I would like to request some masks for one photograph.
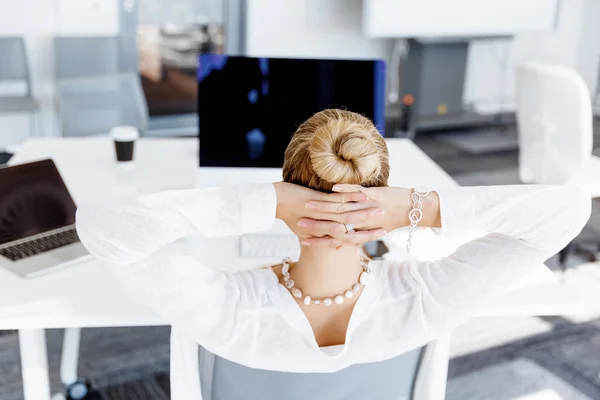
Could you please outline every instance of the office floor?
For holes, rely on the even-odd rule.
[[[600,282],[600,264],[588,263],[574,255],[569,262],[571,268],[565,277],[565,283],[575,288],[586,302],[585,313],[563,318],[495,318],[473,320],[456,330],[453,337],[447,396],[447,400],[525,400],[591,400],[600,398],[600,306],[596,300]],[[168,400],[168,361],[169,331],[167,327],[146,328],[85,329],[82,336],[80,374],[89,378],[108,400]],[[519,183],[517,171],[517,154],[515,150],[475,154],[464,151],[433,135],[418,136],[415,142],[462,185]],[[0,400],[22,400],[17,336],[14,332],[0,333]],[[60,330],[51,330],[47,334],[53,385],[56,390],[60,389],[58,371],[62,334]],[[600,201],[595,201],[593,208],[593,215],[581,236],[600,239]],[[600,121],[596,125],[595,153],[600,156]],[[558,269],[555,257],[547,262],[552,269]]]
[[[473,320],[458,329],[453,336],[452,351],[446,400],[507,400],[511,399],[552,400],[585,400],[600,399],[600,316],[600,308],[597,304],[597,294],[600,289],[600,263],[589,263],[577,256],[572,256],[568,263],[571,267],[564,277],[565,283],[575,289],[585,303],[585,311],[580,315],[558,318],[497,318]],[[423,150],[462,185],[495,185],[520,183],[518,172],[518,152],[514,150],[474,154],[460,149],[434,135],[422,135],[414,140]],[[578,239],[595,239],[600,242],[600,200],[593,203],[592,217]],[[600,155],[600,120],[595,120],[594,154]],[[552,269],[559,271],[556,256],[546,263]]]

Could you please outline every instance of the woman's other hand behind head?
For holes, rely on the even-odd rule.
[[[380,228],[351,233],[346,233],[344,223],[351,223],[357,226],[361,226],[376,217],[383,214],[381,210],[372,206],[372,202],[368,201],[366,195],[359,192],[351,193],[335,193],[327,194],[297,185],[283,182],[278,182],[273,184],[276,191],[277,201],[276,217],[284,221],[294,234],[302,239],[303,245],[323,247],[338,247],[348,244],[359,244],[377,239],[385,234],[385,230]],[[327,204],[332,211],[321,211],[309,206],[314,203]],[[339,212],[337,208],[342,207],[347,207],[351,205],[348,213]]]
[[[361,203],[361,207],[366,205],[383,211],[383,214],[379,214],[372,218],[355,224],[354,228],[359,231],[361,230],[384,229],[389,232],[410,225],[408,216],[412,206],[411,189],[400,187],[376,187],[366,188],[359,185],[347,184],[337,184],[332,188],[337,194],[350,196],[360,192],[370,199]],[[436,192],[432,192],[423,199],[423,217],[418,226],[431,227],[441,227],[441,220],[439,202],[439,198]],[[352,218],[352,214],[359,209],[354,202],[336,205],[329,202],[311,201],[308,207],[320,212],[337,212],[346,218]]]

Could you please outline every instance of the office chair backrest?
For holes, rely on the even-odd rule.
[[[24,81],[27,85],[27,94],[30,94],[30,82],[27,57],[24,39],[21,37],[0,37],[0,81]]]
[[[388,360],[364,364],[357,364],[334,373],[292,373],[252,369],[211,354],[201,348],[200,358],[208,356],[214,358],[212,374],[206,378],[201,372],[203,399],[219,399],[258,398],[266,400],[279,400],[284,393],[287,400],[302,400],[310,398],[314,400],[351,399],[355,398],[378,399],[411,400],[413,387],[417,374],[422,349],[414,350]]]
[[[583,80],[577,72],[565,66],[540,63],[528,63],[519,67],[517,74],[517,117],[519,136],[519,172],[522,181],[526,183],[557,184],[566,184],[575,177],[591,157],[593,136],[592,126],[593,118],[589,91]]]
[[[358,364],[332,374],[297,374],[251,369],[222,358],[197,345],[183,333],[173,329],[171,333],[171,371],[180,371],[177,376],[171,375],[171,396],[172,400],[195,399],[209,400],[214,399],[260,398],[265,400],[280,399],[283,394],[289,399],[373,398],[391,398],[395,400],[440,400],[444,399],[447,362],[442,365],[436,360],[440,354],[445,352],[445,346],[436,349],[436,343],[406,353],[386,361],[369,364]],[[372,392],[362,393],[364,382],[368,382]],[[441,391],[432,390],[432,386],[439,386]],[[276,397],[268,397],[269,393]]]
[[[54,37],[55,66],[55,75],[57,79],[115,74],[121,72],[119,60],[119,41],[118,37]],[[130,51],[136,51],[134,48]]]
[[[120,125],[131,125],[143,132],[147,129],[148,119],[148,111],[139,76],[135,72],[119,74],[56,80],[56,97],[60,126],[63,136],[69,137],[108,133],[112,127]]]

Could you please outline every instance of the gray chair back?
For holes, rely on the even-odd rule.
[[[120,125],[131,125],[143,132],[147,129],[148,119],[148,112],[139,77],[136,73],[123,73],[118,74],[56,80],[56,96],[59,119],[63,136],[72,137],[108,133],[111,128]]]
[[[283,398],[290,400],[370,399],[375,400],[413,400],[413,388],[417,377],[424,348],[413,350],[385,361],[353,365],[335,373],[292,373],[252,369],[214,355],[201,348],[200,356],[212,358],[212,373],[205,373],[206,360],[201,360],[202,398],[206,400],[219,400],[245,398],[268,400],[277,400]]]
[[[116,74],[125,71],[121,71],[119,59],[119,41],[118,37],[59,37],[54,37],[55,67],[55,75],[57,79]]]
[[[0,81],[24,81],[27,86],[27,95],[31,95],[30,79],[27,56],[24,39],[21,37],[0,37]]]

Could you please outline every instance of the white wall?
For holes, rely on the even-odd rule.
[[[392,40],[370,39],[365,37],[362,32],[362,0],[248,0],[247,50],[249,55],[258,56],[268,56],[352,58],[381,58],[390,59]]]
[[[54,0],[55,5],[56,25],[56,34],[62,36],[116,36],[119,32],[119,7],[123,0]]]
[[[559,0],[506,0],[498,1],[464,0],[363,0],[363,12],[364,30],[370,37],[390,38],[401,37],[419,37],[423,38],[488,36],[511,35],[515,32],[532,31],[547,31],[554,23],[556,6]]]

